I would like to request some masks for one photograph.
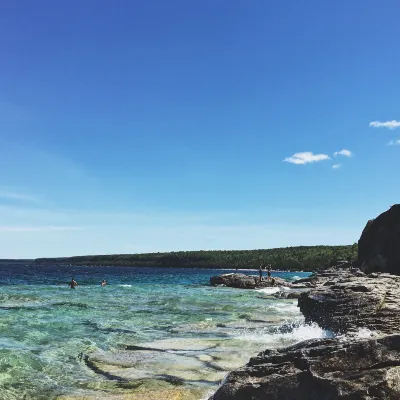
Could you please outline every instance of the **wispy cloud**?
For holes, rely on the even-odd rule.
[[[84,229],[83,227],[73,226],[0,226],[0,232],[32,232],[65,231],[79,231]]]
[[[4,199],[21,201],[35,203],[39,203],[40,201],[37,197],[30,195],[22,193],[13,192],[9,191],[4,191],[0,190],[0,199],[2,198]]]
[[[285,158],[283,161],[298,165],[302,165],[310,163],[321,162],[319,161],[329,160],[330,158],[328,155],[324,154],[315,154],[311,152],[299,152],[301,153],[296,153],[294,154],[290,157]]]
[[[352,152],[351,151],[346,149],[341,149],[343,150],[334,153],[334,156],[339,156],[339,155],[347,157],[351,157],[352,156]]]
[[[380,121],[376,121],[370,122],[369,126],[372,127],[379,128],[384,127],[382,128],[394,129],[400,127],[400,121],[394,120],[390,120],[392,121],[386,121],[382,122]]]
[[[393,146],[400,145],[400,139],[395,139],[397,140],[393,140],[389,141],[387,145],[389,146]]]
[[[332,167],[332,169],[339,169],[341,166],[341,164],[333,164]]]

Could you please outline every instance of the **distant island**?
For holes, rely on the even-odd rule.
[[[352,245],[336,246],[304,246],[268,249],[248,250],[184,251],[165,253],[94,255],[56,258],[40,258],[31,261],[33,265],[74,265],[97,266],[124,266],[147,267],[159,267],[229,269],[249,269],[258,268],[262,262],[265,265],[270,264],[274,270],[303,270],[312,271],[329,267],[342,262],[354,262],[357,258],[357,243]]]

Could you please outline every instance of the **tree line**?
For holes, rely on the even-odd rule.
[[[249,269],[258,268],[260,264],[271,265],[273,269],[286,270],[303,270],[312,271],[327,268],[336,264],[341,261],[354,262],[357,258],[357,244],[338,246],[304,246],[268,249],[249,250],[203,251],[184,251],[165,253],[94,255],[81,256],[62,258],[37,258],[34,263],[38,265],[61,265],[114,266],[159,267],[192,268],[206,268]]]

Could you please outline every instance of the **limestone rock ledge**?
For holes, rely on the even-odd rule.
[[[400,396],[400,335],[392,335],[381,338],[358,341],[342,341],[338,339],[322,339],[305,341],[293,346],[277,350],[266,350],[250,360],[246,366],[229,374],[222,385],[209,400],[334,400],[338,399],[347,400],[398,400]]]
[[[351,400],[400,400],[400,277],[384,273],[365,275],[357,271],[332,271],[321,276],[314,276],[312,282],[315,287],[311,290],[300,294],[298,304],[308,323],[315,322],[322,327],[338,334],[336,338],[305,341],[293,346],[277,350],[266,350],[250,360],[246,366],[228,374],[220,388],[209,400],[332,400],[336,399]],[[369,338],[360,338],[360,330],[365,334]]]

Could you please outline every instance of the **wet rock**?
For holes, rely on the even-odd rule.
[[[299,279],[292,282],[293,285],[306,284],[310,284],[315,285],[315,284],[317,281],[317,276],[313,275],[310,276],[310,277]]]
[[[400,334],[382,338],[357,341],[341,341],[337,339],[329,339],[304,341],[297,345],[277,350],[268,350],[251,359],[247,365],[229,374],[222,385],[210,400],[313,400],[368,400],[379,399],[396,400],[400,398]]]
[[[400,204],[396,204],[373,220],[368,221],[363,231],[358,243],[358,264],[364,272],[372,272],[376,271],[387,272],[394,274],[400,275]]]
[[[246,366],[229,374],[222,385],[210,400],[244,400],[248,399],[289,400],[394,400],[400,399],[400,337],[399,333],[400,321],[400,277],[384,273],[375,273],[366,275],[354,269],[325,272],[315,277],[315,288],[300,294],[298,304],[307,322],[315,322],[324,328],[340,334],[339,338],[305,341],[291,347],[278,350],[267,350],[251,360]],[[364,339],[360,339],[360,333],[364,334]]]
[[[276,277],[272,277],[274,278],[268,281],[265,277],[260,283],[259,276],[255,276],[242,274],[231,273],[217,276],[210,277],[210,284],[214,286],[217,285],[223,285],[229,287],[248,289],[252,289],[269,287],[278,286],[290,286],[290,283],[283,279]]]
[[[394,205],[391,209],[374,220],[368,222],[359,241],[359,265],[363,271],[355,269],[351,264],[317,274],[305,279],[297,280],[294,284],[315,286],[310,290],[299,295],[298,304],[307,322],[317,322],[321,327],[340,334],[337,338],[306,341],[290,347],[278,350],[267,350],[252,359],[246,366],[231,373],[227,376],[222,385],[209,400],[260,400],[264,399],[273,400],[400,400],[400,277],[395,275],[400,275],[400,205]],[[360,339],[360,333],[368,334],[369,339]]]
[[[271,295],[274,296],[272,297],[283,299],[296,299],[300,297],[301,293],[301,292],[284,291],[280,291]]]
[[[210,284],[214,286],[217,285],[222,285],[230,287],[242,288],[247,289],[254,289],[257,285],[255,276],[250,276],[243,274],[236,274],[233,273],[229,274],[225,274],[217,276],[212,276],[210,279]]]

